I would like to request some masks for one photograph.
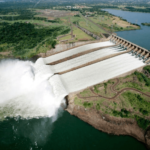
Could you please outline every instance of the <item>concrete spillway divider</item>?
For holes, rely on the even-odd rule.
[[[73,68],[60,72],[56,72],[61,75],[75,70],[85,67],[91,65],[95,63],[97,63],[104,60],[114,57],[121,55],[125,53],[131,52],[128,50],[126,51],[125,51],[113,54],[100,58],[89,62],[81,65],[79,66],[77,66]]]
[[[141,54],[141,57],[145,55],[145,51],[144,50]]]
[[[89,44],[75,48],[69,50],[56,54],[50,56],[45,58],[44,59],[45,64],[50,64],[54,62],[56,62],[60,60],[64,59],[68,57],[70,57],[74,55],[78,55],[76,54],[81,53],[89,50],[103,47],[108,46],[112,46],[115,44],[109,41],[105,41],[107,42],[101,42],[97,43]]]
[[[117,43],[117,45],[121,45],[119,44],[122,43],[122,40],[119,40]]]
[[[86,88],[96,84],[101,83],[108,80],[116,77],[129,72],[145,65],[143,62],[127,53],[112,58],[101,61],[85,67],[80,68],[64,74],[60,75],[60,77],[62,80],[62,81],[69,93],[75,92]]]
[[[134,48],[134,46],[133,46],[127,50],[131,52]]]
[[[123,46],[125,47],[129,44],[127,43]]]
[[[148,58],[150,54],[148,53],[147,53],[144,58],[145,59],[147,59]]]
[[[138,48],[135,48],[133,51],[133,55],[136,55],[136,53],[138,50]]]
[[[141,53],[142,52],[141,48],[137,53],[137,55]]]
[[[150,58],[144,62],[147,64],[150,63]]]
[[[102,49],[110,47],[113,47],[117,45],[110,45],[112,46],[108,46],[100,47],[92,49],[82,52],[76,54],[68,57],[66,57],[62,59],[52,62],[46,65],[55,65],[69,60],[83,55],[96,51]]]
[[[56,73],[63,72],[67,70],[69,70],[76,67],[81,66],[95,60],[108,56],[114,54],[122,52],[123,50],[118,47],[111,47],[109,48],[101,49],[87,54],[79,56],[79,57],[74,58],[67,61],[65,61],[61,63],[54,65],[50,66],[53,67],[54,72]]]
[[[150,56],[150,52],[146,49],[139,46],[138,45],[131,42],[118,36],[114,34],[112,34],[110,38],[110,40],[113,39],[117,42],[117,41],[121,40],[125,42],[126,44],[123,46],[128,48],[127,49],[131,46],[134,46],[135,50],[134,48],[133,53],[137,53],[138,54],[137,55],[142,52],[145,51],[146,55],[148,52]],[[143,57],[146,59],[147,59],[147,56]],[[142,50],[138,52],[137,52],[138,50]],[[144,55],[145,55],[145,54],[144,53]],[[141,56],[140,55],[140,57],[141,57]]]

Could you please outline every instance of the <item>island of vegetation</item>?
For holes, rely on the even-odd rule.
[[[150,26],[150,23],[142,23],[142,25],[146,26]]]
[[[68,97],[68,106],[67,111],[76,116],[100,130],[108,133],[112,133],[118,135],[129,135],[134,137],[140,141],[146,144],[149,149],[150,147],[150,127],[149,129],[150,123],[150,66],[145,66],[141,72],[137,71],[127,76],[109,80],[108,82],[98,84],[77,93],[70,94]]]

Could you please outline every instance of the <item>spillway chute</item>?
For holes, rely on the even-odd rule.
[[[53,69],[50,65],[46,65],[43,58],[39,58],[35,63],[34,65],[35,71],[35,78],[43,79],[47,78],[47,79],[51,77],[54,73]]]
[[[53,91],[56,97],[56,100],[60,100],[66,96],[67,94],[68,96],[68,92],[64,86],[59,75],[55,75],[53,76],[49,79],[49,83],[52,85]]]

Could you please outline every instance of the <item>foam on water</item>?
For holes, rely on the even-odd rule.
[[[127,53],[102,61],[88,66],[69,72],[61,75],[60,74],[61,81],[62,79],[63,84],[69,93],[81,90],[93,85],[97,84],[106,80],[108,80],[115,77],[130,71],[137,68],[141,67],[145,65],[142,61],[143,60],[139,60],[139,58],[136,58]]]
[[[71,69],[78,66],[85,64],[94,60],[99,59],[112,54],[118,53],[122,51],[123,50],[118,48],[120,47],[112,47],[110,48],[106,48],[95,51],[87,54],[83,55],[80,56],[64,62],[51,66],[51,69],[54,70],[52,71],[56,73]]]
[[[13,117],[20,116],[24,118],[31,117],[29,118],[37,117],[41,117],[46,116],[51,117],[55,116],[56,119],[57,113],[60,108],[61,103],[64,103],[64,98],[67,94],[67,92],[63,87],[63,85],[59,81],[59,77],[57,77],[57,80],[52,78],[49,82],[48,80],[53,74],[49,66],[43,65],[38,65],[41,63],[35,63],[35,65],[29,61],[9,60],[5,60],[7,61],[2,61],[0,64],[0,73],[1,71],[0,78],[0,118],[2,119],[6,116]],[[61,92],[58,91],[61,90]]]
[[[137,68],[146,65],[138,58],[136,58],[127,53],[128,54],[123,54],[82,68],[60,75],[54,75],[54,73],[67,70],[80,65],[87,63],[96,59],[104,57],[108,55],[117,53],[124,50],[117,47],[113,47],[111,48],[107,48],[95,51],[64,62],[53,66],[46,65],[45,59],[41,58],[36,61],[35,64],[29,61],[10,60],[2,61],[0,63],[0,117],[2,120],[5,116],[14,117],[20,116],[24,118],[28,118],[48,116],[53,118],[53,122],[57,118],[57,114],[60,108],[60,105],[65,103],[64,97],[69,93],[77,91],[84,89],[88,87],[112,78]],[[62,56],[63,57],[69,56],[84,50],[91,48],[103,46],[114,45],[113,43],[109,42],[103,42],[101,43],[97,43],[94,45],[88,45],[77,48],[64,52],[55,55],[48,58],[49,62],[58,59]]]
[[[111,46],[116,45],[112,42],[108,41],[104,42],[102,42],[89,44],[75,48],[59,53],[45,58],[43,60],[45,63],[46,64],[62,59],[76,54],[82,52],[86,51],[91,49],[98,48],[106,46]]]

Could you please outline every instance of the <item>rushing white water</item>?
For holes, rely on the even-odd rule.
[[[49,82],[48,80],[53,74],[50,69],[46,66],[43,65],[39,66],[38,63],[34,64],[29,61],[9,60],[5,60],[7,61],[2,61],[0,64],[0,117],[2,120],[5,116],[14,117],[20,116],[24,118],[30,117],[28,118],[37,117],[41,117],[45,116],[52,117],[56,119],[58,111],[60,107],[61,103],[64,103],[64,98],[67,94],[67,92],[63,86],[58,76],[56,80],[51,79]],[[57,91],[61,86],[61,92]]]
[[[98,48],[106,46],[111,46],[115,45],[115,44],[109,41],[105,41],[107,42],[102,42],[89,44],[75,48],[59,53],[45,58],[43,60],[45,63],[46,64],[62,59],[68,57],[79,53],[82,52],[86,51],[91,49]]]
[[[139,60],[139,58],[134,58],[136,57],[131,56],[131,54],[126,53],[103,61],[87,66],[70,72],[60,75],[60,77],[66,89],[69,93],[81,90],[82,89],[84,89],[88,87],[104,81],[120,75],[145,65],[142,61],[143,60]]]
[[[117,47],[112,47],[110,48],[106,48],[95,51],[87,54],[83,55],[80,56],[64,62],[51,66],[51,70],[52,69],[54,73],[57,73],[71,69],[75,67],[77,67],[81,65],[85,64],[94,60],[99,59],[112,54],[118,53],[122,51],[122,49],[120,49]]]
[[[145,65],[142,61],[134,57],[129,54],[124,54],[90,65],[67,73],[60,75],[54,75],[54,73],[67,70],[81,65],[100,58],[123,51],[124,50],[117,47],[106,48],[98,50],[78,57],[61,63],[53,66],[46,65],[47,62],[52,62],[75,54],[88,49],[102,46],[115,45],[110,42],[103,42],[101,43],[91,44],[72,49],[49,57],[44,59],[42,58],[38,59],[34,65],[31,61],[8,60],[0,62],[0,119],[6,118],[4,116],[15,117],[20,116],[24,118],[41,117],[45,116],[52,117],[53,121],[57,118],[57,114],[60,109],[60,105],[64,102],[64,97],[69,93],[81,90],[96,84],[115,77],[122,74],[137,68]]]

